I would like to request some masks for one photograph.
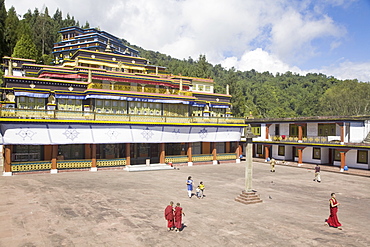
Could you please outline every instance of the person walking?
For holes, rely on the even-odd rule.
[[[316,164],[315,171],[315,179],[314,177],[313,181],[316,181],[320,183],[321,181],[320,172],[320,168],[319,164]]]
[[[167,219],[167,223],[168,231],[169,231],[173,230],[174,226],[174,211],[173,204],[175,204],[171,201],[167,207],[165,209],[164,214],[166,221]]]
[[[270,165],[271,169],[270,171],[273,172],[275,172],[275,169],[276,161],[273,157],[270,161]]]
[[[186,182],[187,186],[188,196],[190,198],[192,197],[193,185],[193,180],[191,178],[193,177],[189,176]]]
[[[201,181],[199,185],[199,187],[201,191],[201,197],[203,200],[204,195],[204,191],[205,187],[202,181]]]
[[[178,232],[182,230],[182,216],[185,216],[185,213],[184,213],[182,208],[180,207],[180,203],[177,203],[175,208],[174,211],[175,227],[175,231]]]
[[[336,196],[335,193],[331,193],[331,199],[329,200],[330,206],[330,215],[328,219],[326,220],[325,224],[329,226],[337,228],[341,230],[342,230],[341,226],[342,226],[337,217],[338,206],[341,204],[336,200]]]

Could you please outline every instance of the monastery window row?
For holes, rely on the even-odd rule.
[[[15,98],[17,99],[17,109],[26,109],[45,110],[47,104],[56,104],[56,110],[63,111],[74,111],[78,112],[87,111],[93,111],[97,113],[129,114],[136,115],[146,115],[169,116],[180,117],[199,116],[199,117],[203,116],[204,108],[202,107],[195,107],[185,104],[151,103],[147,102],[131,101],[96,99],[88,100],[59,98],[56,100],[52,96],[53,100],[44,98],[38,98],[23,96],[19,96]],[[226,117],[226,108],[211,108],[210,115],[212,117]]]

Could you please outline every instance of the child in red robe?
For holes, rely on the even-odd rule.
[[[185,215],[185,214],[180,206],[180,203],[177,203],[175,208],[174,211],[175,224],[176,232],[179,232],[182,228],[182,215],[186,216]]]
[[[172,230],[174,226],[174,215],[173,202],[171,201],[170,203],[165,209],[164,215],[166,220],[167,220],[167,223],[168,231]]]

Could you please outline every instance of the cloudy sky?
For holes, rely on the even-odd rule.
[[[290,71],[301,74],[312,73],[321,73],[341,79],[354,79],[370,82],[370,0],[108,0],[5,0],[6,9],[14,6],[18,14],[22,16],[30,8],[32,12],[35,8],[42,10],[47,6],[51,16],[58,7],[66,18],[67,12],[82,24],[88,21],[91,27],[97,27],[142,48],[161,52],[180,59],[192,57],[197,60],[200,54],[206,55],[207,60],[213,64],[220,64],[226,68],[234,67],[241,71],[254,69],[260,72],[283,73]]]

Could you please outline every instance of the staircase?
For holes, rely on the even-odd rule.
[[[260,198],[260,196],[254,192],[250,192],[242,191],[242,193],[238,196],[235,199],[235,201],[246,204],[251,204],[263,202]]]
[[[146,165],[130,165],[125,167],[124,170],[131,172],[142,171],[149,171],[166,170],[174,170],[175,168],[169,165],[165,164],[150,164]]]

